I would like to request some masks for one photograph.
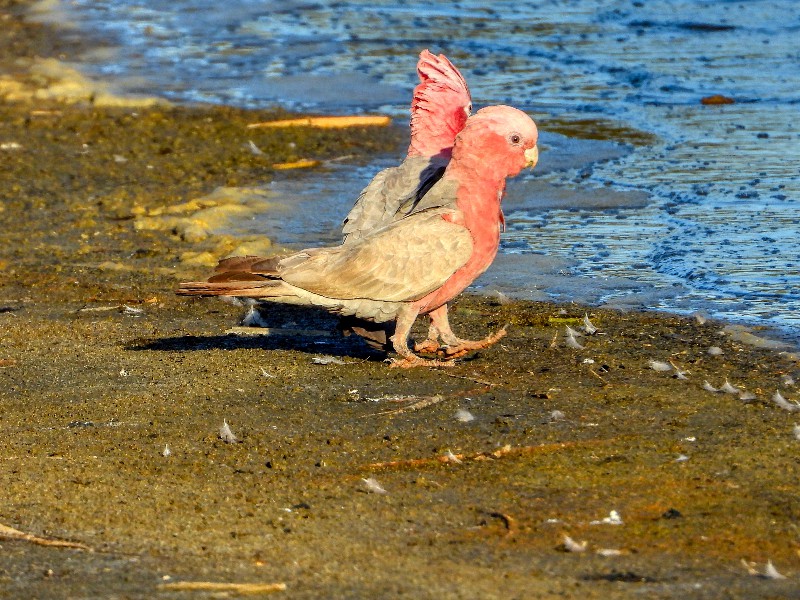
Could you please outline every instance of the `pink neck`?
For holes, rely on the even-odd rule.
[[[481,179],[474,172],[459,176],[456,204],[463,215],[462,225],[469,230],[473,243],[472,255],[465,265],[455,272],[443,286],[415,303],[422,315],[443,305],[460,293],[488,268],[495,256],[499,245],[500,229],[502,218],[500,207],[500,199],[506,182],[502,179],[499,185],[492,185]],[[454,175],[449,168],[445,178]]]

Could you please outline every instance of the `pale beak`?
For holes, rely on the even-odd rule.
[[[526,166],[533,168],[537,164],[539,155],[538,146],[535,146],[525,151],[524,155],[526,160]]]

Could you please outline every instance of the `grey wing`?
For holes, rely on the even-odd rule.
[[[435,183],[425,195],[419,198],[410,198],[400,206],[397,210],[395,218],[400,219],[412,214],[434,209],[449,207],[454,208],[456,204],[458,188],[458,182],[452,179],[442,178]]]
[[[362,239],[334,248],[321,250],[300,264],[283,269],[280,274],[285,282],[313,293],[333,299],[366,299],[391,302],[414,301],[441,287],[451,276],[469,260],[473,249],[472,237],[467,229],[443,218],[448,213],[458,217],[455,210],[441,209],[409,216]]]
[[[398,210],[402,205],[418,201],[441,178],[447,163],[447,159],[416,156],[408,158],[400,165],[380,171],[366,188],[362,191],[357,201],[343,222],[344,243],[352,242],[393,221]]]

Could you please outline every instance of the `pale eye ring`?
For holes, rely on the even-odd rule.
[[[520,135],[515,133],[510,136],[509,139],[512,144],[517,145],[521,142],[521,137]]]

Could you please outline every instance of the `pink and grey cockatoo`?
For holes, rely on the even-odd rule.
[[[406,158],[400,165],[380,171],[362,192],[343,223],[343,243],[349,243],[415,209],[416,204],[441,177],[450,160],[456,135],[462,130],[472,110],[472,102],[467,83],[457,68],[442,54],[437,56],[424,49],[420,54],[416,69],[420,82],[414,90],[411,106],[411,139]],[[339,325],[345,334],[354,332],[363,337],[371,345],[378,348],[386,348],[394,323],[378,324],[344,316]],[[438,349],[439,332],[432,324],[427,339],[418,348],[433,351]],[[446,313],[440,320],[449,328]]]
[[[177,294],[186,295],[247,297],[264,301],[320,307],[332,313],[380,323],[395,320],[396,328],[391,342],[399,358],[394,360],[395,366],[446,366],[453,362],[420,358],[408,346],[408,336],[417,315],[428,314],[448,348],[447,357],[452,358],[491,345],[503,336],[504,330],[479,341],[460,340],[446,324],[446,305],[489,267],[497,252],[503,218],[500,205],[507,178],[518,174],[526,165],[534,166],[538,159],[538,130],[529,115],[509,106],[493,106],[482,109],[470,117],[453,145],[452,157],[441,179],[417,202],[413,211],[367,233],[357,240],[338,246],[305,250],[285,257],[234,257],[221,261],[214,276],[207,282],[182,283]]]

